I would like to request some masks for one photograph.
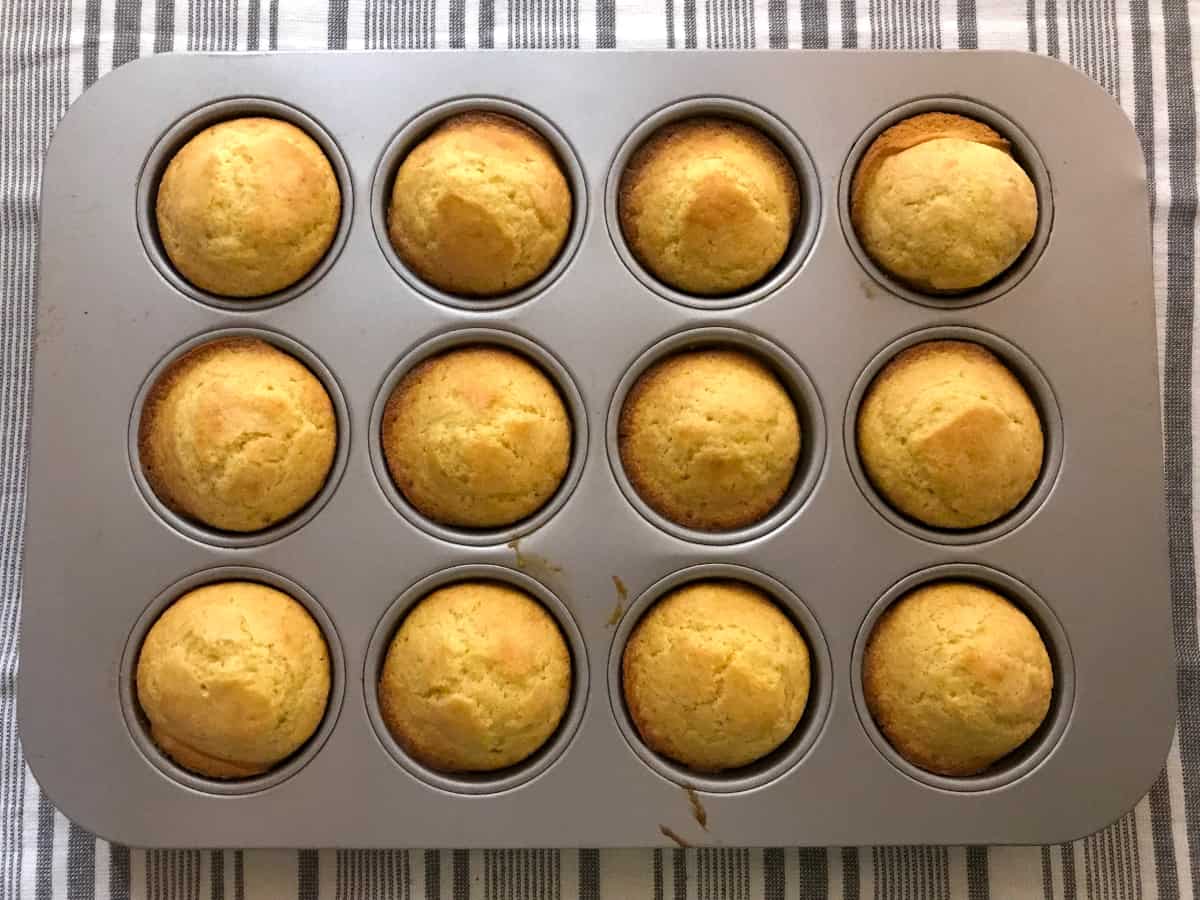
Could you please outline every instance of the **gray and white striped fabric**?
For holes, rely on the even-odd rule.
[[[800,897],[875,898],[1191,898],[1200,868],[1200,642],[1197,625],[1194,412],[1197,187],[1195,74],[1197,67],[1188,0],[475,0],[331,0],[327,3],[253,0],[0,0],[0,540],[0,898],[287,898],[349,900],[384,898],[652,898],[752,900]],[[1165,768],[1146,798],[1109,829],[1073,844],[1030,848],[897,848],[605,851],[136,851],[104,843],[65,820],[42,793],[23,762],[14,721],[22,533],[35,311],[38,192],[43,154],[54,128],[73,99],[107,71],[142,55],[165,51],[439,48],[915,48],[1011,48],[1058,56],[1092,76],[1117,98],[1137,126],[1149,169],[1165,420],[1171,579],[1178,664],[1179,728]]]

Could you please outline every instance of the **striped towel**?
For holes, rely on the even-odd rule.
[[[0,532],[0,898],[369,898],[727,898],[971,898],[1190,898],[1200,862],[1200,644],[1197,631],[1192,380],[1196,286],[1196,56],[1189,19],[1200,11],[1186,0],[837,0],[331,0],[327,3],[255,0],[0,0]],[[1105,831],[1069,845],[1025,848],[678,849],[635,851],[134,851],[102,842],[65,820],[40,791],[23,761],[15,725],[15,683],[31,355],[34,331],[38,185],[44,148],[71,101],[108,70],[147,53],[332,48],[707,48],[1006,48],[1053,55],[1083,70],[1116,97],[1133,120],[1144,147],[1150,177],[1156,290],[1163,377],[1173,608],[1179,669],[1179,729],[1164,771],[1138,806]]]

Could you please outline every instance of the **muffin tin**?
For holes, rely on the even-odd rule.
[[[39,323],[25,565],[19,716],[26,757],[49,796],[74,821],[112,840],[140,846],[546,846],[723,845],[1058,842],[1100,828],[1134,804],[1159,772],[1173,731],[1174,700],[1154,314],[1143,159],[1130,124],[1097,85],[1055,61],[1013,53],[475,53],[156,57],[108,75],[71,109],[50,147],[43,192]],[[326,718],[312,740],[278,770],[225,784],[185,773],[153,747],[133,697],[132,671],[142,636],[159,611],[188,588],[236,576],[288,589],[316,615],[332,651],[334,686]],[[139,471],[134,440],[142,400],[155,372],[199,341],[229,333],[257,335],[298,356],[326,383],[338,414],[338,455],[326,490],[295,518],[255,535],[228,535],[190,524],[161,507]],[[389,637],[407,608],[435,586],[463,577],[499,578],[531,591],[558,620],[572,652],[576,683],[564,723],[543,750],[511,770],[467,777],[433,773],[406,756],[381,726],[373,688]],[[1028,612],[1046,640],[1057,674],[1051,714],[1031,742],[981,777],[934,777],[900,760],[869,720],[859,681],[863,641],[885,604],[916,584],[951,575],[993,585]],[[708,577],[739,577],[768,591],[804,632],[813,655],[813,691],[801,726],[777,752],[744,770],[700,776],[656,757],[640,741],[620,698],[619,656],[637,617],[670,587]],[[938,336],[979,340],[999,354],[1030,389],[1047,429],[1043,475],[1022,507],[992,527],[954,534],[923,528],[892,512],[863,477],[852,442],[857,404],[872,374],[904,345]],[[378,443],[380,409],[397,377],[428,352],[483,340],[524,351],[557,382],[574,422],[574,457],[561,489],[542,512],[512,528],[472,532],[428,523],[390,485]],[[445,296],[414,278],[389,248],[383,223],[390,178],[406,146],[445,115],[474,107],[521,116],[554,144],[575,194],[575,217],[563,255],[543,278],[517,294],[482,302]],[[639,371],[671,349],[737,344],[771,363],[798,403],[805,435],[796,480],[776,514],[744,531],[710,535],[669,525],[637,499],[622,471],[614,439],[621,399]],[[950,299],[923,297],[894,284],[863,257],[846,220],[846,194],[857,157],[882,126],[923,109],[955,110],[987,121],[1011,139],[1040,193],[1039,234],[1012,270],[980,291]],[[343,193],[343,217],[331,251],[313,273],[286,292],[248,302],[209,297],[177,277],[158,244],[151,210],[158,176],[176,148],[203,125],[248,113],[286,118],[308,131],[330,156]],[[620,163],[653,125],[700,112],[734,116],[761,127],[789,153],[804,186],[803,218],[782,266],[753,290],[716,300],[679,295],[640,270],[624,245],[613,212]]]

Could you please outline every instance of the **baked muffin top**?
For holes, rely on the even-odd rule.
[[[514,765],[538,750],[554,733],[566,710],[572,685],[571,657],[553,616],[525,592],[499,582],[467,581],[440,588],[423,599],[404,619],[387,652],[378,688],[382,717],[396,741],[419,762],[445,772],[492,771]]]
[[[423,515],[446,525],[480,528],[499,527],[517,522],[538,511],[553,495],[567,472],[572,442],[571,423],[561,397],[551,380],[524,356],[496,346],[474,346],[450,350],[421,362],[401,379],[386,405],[380,434],[389,472],[398,489]]]
[[[910,517],[935,528],[959,529],[985,526],[1012,511],[1030,491],[1041,470],[1044,441],[1039,414],[1022,384],[995,355],[979,344],[961,341],[930,341],[902,351],[876,376],[863,399],[857,418],[857,449],[866,473],[876,488],[893,507]]]
[[[285,121],[260,117],[233,119],[208,127],[187,142],[168,164],[156,193],[156,224],[163,247],[178,272],[194,286],[219,296],[250,298],[278,292],[305,277],[325,255],[337,230],[341,212],[340,189],[332,167],[318,144],[302,130]]]
[[[625,701],[642,740],[654,751],[700,772],[714,772],[746,765],[770,753],[789,737],[804,714],[810,686],[809,648],[789,618],[762,591],[737,581],[702,581],[676,589],[657,602],[638,622],[622,654],[622,682]]]
[[[747,526],[762,519],[776,507],[789,487],[799,457],[801,438],[798,416],[790,396],[771,369],[751,354],[736,350],[717,348],[679,352],[651,366],[637,381],[624,402],[618,428],[621,461],[635,490],[652,509],[679,525],[706,531],[727,530]]]
[[[773,270],[787,250],[800,215],[799,182],[786,156],[773,141],[755,128],[735,120],[713,117],[697,117],[663,126],[634,152],[620,180],[618,207],[621,229],[632,253],[647,270],[669,286],[688,293],[711,296],[733,293],[754,285]]]
[[[388,235],[401,260],[423,280],[446,292],[466,296],[488,297],[513,292],[536,280],[552,265],[563,247],[572,218],[573,198],[554,150],[544,137],[517,119],[490,112],[468,112],[446,119],[410,151],[397,170],[388,211]]]
[[[321,382],[297,359],[259,338],[221,338],[195,348],[174,362],[153,385],[145,403],[139,425],[139,459],[150,486],[164,504],[181,515],[214,528],[238,532],[254,531],[274,525],[300,510],[322,489],[332,465],[337,441],[336,419],[330,399]]]
[[[992,590],[968,582],[946,581],[920,587],[901,598],[880,618],[869,639],[863,661],[864,694],[872,716],[893,747],[911,763],[939,775],[962,776],[980,773],[1024,743],[1037,729],[1049,710],[1054,678],[1049,657],[1038,630],[1021,610]]]
[[[1009,142],[988,126],[965,117],[944,113],[925,113],[905,120],[883,132],[869,147],[856,171],[851,190],[851,219],[864,248],[880,267],[916,289],[931,293],[953,293],[977,288],[1003,273],[1016,260],[1035,233],[1039,204],[1032,180],[1011,155]]]
[[[328,649],[318,626],[302,605],[283,592],[253,582],[231,581],[207,585],[186,593],[167,608],[150,629],[140,649],[136,673],[137,698],[156,744],[182,767],[214,778],[238,778],[263,773],[299,749],[317,729],[326,709],[331,679]]]

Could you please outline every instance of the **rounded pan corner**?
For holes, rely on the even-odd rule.
[[[1156,725],[1157,734],[1152,734],[1153,729],[1144,729],[1140,746],[1146,750],[1138,760],[1125,760],[1126,771],[1130,771],[1131,763],[1136,763],[1137,777],[1124,778],[1127,788],[1120,793],[1118,801],[1097,811],[1084,804],[1079,805],[1080,821],[1063,831],[1038,835],[1036,840],[1028,843],[1055,844],[1066,844],[1086,838],[1105,830],[1134,809],[1137,804],[1149,794],[1160,777],[1164,777],[1170,751],[1176,740],[1178,699],[1174,686],[1175,665],[1173,661],[1169,663],[1171,687],[1168,691],[1169,699],[1164,706],[1169,715],[1164,714]],[[1024,846],[1025,842],[1008,841],[1002,843]]]
[[[125,81],[138,82],[154,76],[148,74],[143,77],[142,70],[149,67],[168,67],[175,65],[167,59],[171,54],[153,54],[139,57],[110,70],[86,88],[69,105],[66,112],[55,127],[49,146],[48,153],[53,153],[56,144],[65,144],[70,131],[77,121],[93,108],[110,102],[121,107],[127,100]]]
[[[1109,121],[1095,127],[1109,131],[1112,137],[1125,141],[1125,147],[1105,144],[1105,156],[1124,167],[1126,156],[1131,161],[1136,160],[1136,174],[1145,181],[1146,175],[1145,156],[1134,124],[1115,97],[1102,85],[1080,69],[1058,58],[1019,51],[993,51],[999,54],[1020,57],[1024,65],[1046,70],[1040,77],[1061,79],[1073,83],[1070,87],[1073,101],[1092,101],[1086,112],[1079,110],[1079,114],[1093,121],[1098,116],[1105,116]],[[1043,92],[1051,89],[1048,84],[1043,86]]]
[[[26,703],[18,701],[18,734],[25,761],[33,775],[41,792],[50,802],[53,808],[71,822],[94,836],[111,843],[138,848],[157,846],[150,840],[137,841],[136,836],[122,833],[114,820],[122,819],[119,814],[106,820],[98,820],[88,815],[95,812],[95,808],[83,809],[71,807],[71,801],[77,796],[68,785],[62,785],[63,790],[59,791],[60,783],[55,778],[56,772],[38,762],[45,756],[30,749],[21,724],[23,717],[22,710]],[[115,807],[100,810],[101,815],[117,811]]]

